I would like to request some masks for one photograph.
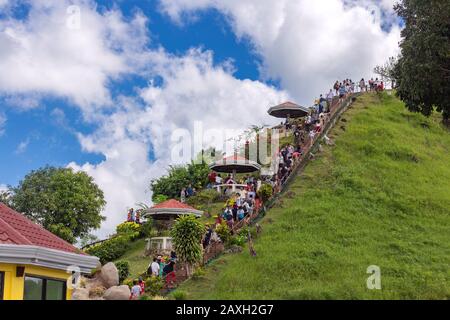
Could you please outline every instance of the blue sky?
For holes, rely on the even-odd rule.
[[[193,134],[194,123],[201,122],[205,129],[242,130],[253,124],[273,123],[266,111],[272,105],[290,100],[307,105],[321,93],[327,92],[336,79],[371,77],[373,67],[398,52],[400,25],[392,9],[393,0],[332,0],[312,2],[305,0],[253,0],[231,1],[205,0],[35,0],[0,0],[0,153],[2,157],[0,169],[0,187],[17,184],[28,172],[46,165],[69,167],[89,173],[104,191],[108,203],[104,213],[109,218],[99,234],[107,234],[122,218],[123,212],[137,202],[150,202],[149,181],[161,175],[173,161],[171,139],[178,128]]]

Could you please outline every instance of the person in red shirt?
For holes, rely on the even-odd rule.
[[[213,185],[215,184],[216,180],[216,172],[212,171],[208,176],[209,182]]]
[[[140,224],[140,210],[137,210],[136,212],[135,221],[137,224]]]
[[[140,293],[142,296],[145,292],[145,283],[142,278],[141,276],[139,279],[139,283],[138,283],[141,289]]]
[[[322,128],[321,127],[320,123],[318,122],[315,127],[315,131],[316,133],[320,133]]]
[[[215,223],[216,225],[220,225],[222,223],[222,219],[220,214],[218,214],[215,219]]]

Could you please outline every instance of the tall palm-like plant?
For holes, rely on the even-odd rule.
[[[188,216],[183,216],[177,219],[170,233],[172,238],[174,248],[178,258],[181,262],[186,264],[187,274],[188,276],[192,276],[193,266],[201,261],[202,257],[202,253],[201,240],[206,230],[204,225],[196,219],[194,215],[186,215]]]

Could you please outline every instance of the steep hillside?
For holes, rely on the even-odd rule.
[[[139,239],[130,244],[130,248],[125,255],[115,261],[128,261],[130,268],[130,274],[129,278],[136,279],[140,275],[146,271],[151,261],[151,258],[144,255],[147,243],[145,239]]]
[[[262,220],[263,234],[254,242],[258,257],[250,257],[248,250],[236,255],[226,255],[213,262],[207,269],[205,276],[188,281],[179,288],[190,299],[427,299],[449,299],[450,293],[450,133],[441,127],[438,116],[429,119],[408,112],[400,101],[387,95],[380,98],[366,93],[343,116],[329,135],[337,145],[325,148],[294,181],[288,190]],[[381,290],[367,290],[367,267],[374,264],[381,268]]]

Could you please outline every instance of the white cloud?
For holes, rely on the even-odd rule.
[[[253,44],[257,53],[263,58],[262,72],[264,76],[281,80],[281,85],[300,103],[309,105],[314,97],[328,89],[335,80],[350,77],[355,80],[372,75],[372,70],[375,65],[382,63],[390,56],[395,55],[398,51],[398,42],[400,38],[400,28],[394,24],[389,32],[382,30],[382,24],[393,19],[392,0],[375,1],[363,0],[344,1],[340,0],[317,1],[301,0],[232,0],[228,1],[210,0],[193,1],[183,0],[161,0],[161,8],[175,21],[182,22],[185,13],[195,14],[196,10],[214,8],[224,13],[228,18],[238,38],[248,38]],[[383,22],[372,15],[373,8],[381,8],[385,14]]]
[[[23,154],[26,150],[27,149],[30,142],[30,140],[28,137],[27,139],[21,142],[20,142],[15,151],[16,154]]]
[[[151,86],[141,91],[141,96],[147,104],[153,106],[149,111],[151,119],[155,119],[152,123],[153,137],[158,138],[157,133],[169,133],[175,128],[186,128],[192,132],[194,120],[202,121],[204,129],[244,129],[253,124],[273,121],[266,113],[269,106],[286,100],[288,96],[286,92],[279,91],[258,81],[244,80],[238,80],[230,73],[228,64],[216,66],[213,65],[213,57],[211,52],[192,49],[185,56],[176,57],[161,53],[158,58],[159,64],[156,68],[156,73],[164,78],[165,83],[162,88]],[[155,146],[155,153],[160,155],[160,150],[166,150],[165,143]]]
[[[9,6],[9,0],[0,0],[0,8],[3,8],[7,6],[8,4]]]
[[[96,166],[88,163],[81,165],[71,162],[68,166],[76,170],[82,170],[92,176],[104,193],[107,204],[103,214],[107,217],[100,230],[96,232],[99,236],[104,237],[114,232],[116,225],[126,220],[127,209],[134,206],[138,202],[142,202],[149,203],[151,198],[148,189],[150,178],[158,175],[166,167],[160,166],[156,163],[150,164],[147,158],[149,146],[142,142],[129,139],[125,139],[122,141],[117,141],[112,149],[105,152],[106,160]]]
[[[14,108],[22,111],[26,111],[38,107],[40,103],[41,95],[36,93],[19,93],[21,94],[4,95],[4,101],[6,105],[14,106]]]
[[[3,192],[7,191],[8,189],[7,185],[3,184],[0,184],[0,193]]]
[[[71,27],[68,23],[74,15],[66,10],[73,1],[39,0],[30,2],[31,8],[27,20],[18,20],[10,16],[0,20],[0,94],[10,96],[26,94],[48,94],[67,98],[87,110],[91,110],[93,106],[101,106],[110,105],[111,101],[108,86],[110,81],[124,74],[139,72],[145,59],[144,48],[148,39],[145,26],[146,20],[141,13],[137,13],[131,21],[126,21],[119,10],[113,10],[102,13],[96,12],[94,2],[87,0],[76,1],[80,11],[80,22],[79,29]]]

